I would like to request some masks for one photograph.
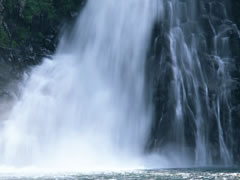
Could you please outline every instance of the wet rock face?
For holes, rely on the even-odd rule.
[[[239,12],[240,6],[240,2],[237,0],[231,0],[231,6],[232,10],[231,13],[235,23],[237,24],[240,29],[240,17],[239,19],[240,15],[240,10]]]
[[[240,19],[240,13],[239,9],[240,2],[237,0],[228,1],[222,0],[204,0],[196,2],[194,11],[197,15],[191,23],[186,21],[188,15],[184,14],[179,18],[180,26],[184,32],[185,40],[187,44],[191,44],[191,39],[190,35],[194,34],[197,42],[198,55],[203,71],[206,76],[208,87],[208,91],[209,105],[213,112],[207,111],[204,98],[206,95],[203,88],[202,90],[200,86],[199,94],[201,98],[202,110],[205,124],[204,129],[206,138],[209,143],[208,150],[211,154],[211,163],[221,163],[221,156],[219,134],[218,124],[214,112],[214,103],[218,94],[221,90],[222,79],[218,73],[219,65],[215,64],[216,56],[214,50],[216,46],[221,49],[221,43],[213,44],[217,33],[219,39],[227,39],[229,46],[229,52],[224,47],[218,54],[219,57],[229,57],[227,66],[229,75],[227,88],[229,101],[231,108],[231,118],[229,115],[229,109],[225,102],[220,103],[220,124],[223,128],[223,133],[224,141],[229,150],[230,154],[232,154],[234,163],[240,162],[240,135],[239,131],[240,125],[239,107],[240,103],[240,51],[240,35],[239,31]],[[176,138],[174,124],[174,116],[176,100],[173,96],[173,84],[172,61],[169,37],[169,24],[167,11],[163,21],[156,23],[156,27],[153,31],[152,45],[149,52],[149,59],[147,69],[147,76],[153,90],[153,102],[155,106],[155,117],[153,123],[150,139],[147,148],[156,151],[161,151],[166,147],[174,145],[179,146],[180,140]],[[182,126],[184,135],[184,143],[187,148],[186,152],[194,159],[196,148],[196,126],[194,114],[196,110],[194,107],[194,99],[191,99],[191,88],[186,91],[186,97],[189,107],[183,110],[184,125]],[[190,1],[184,0],[180,0],[179,7],[181,12],[185,12],[186,7],[189,9],[188,5]],[[165,9],[167,9],[169,1],[166,0]],[[230,124],[229,118],[232,119]]]
[[[240,77],[240,32],[236,33],[237,32],[234,32],[231,37],[231,45],[233,56],[235,60],[235,62],[232,74],[234,80],[237,82],[234,87],[232,95],[233,111],[232,113],[233,117],[233,124],[234,130],[233,134],[234,138],[234,147],[235,145],[234,154],[237,162],[240,164],[240,130],[239,132],[240,126]],[[240,29],[240,1],[236,0],[232,0],[232,16],[234,21],[239,29]]]

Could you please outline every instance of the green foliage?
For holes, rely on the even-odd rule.
[[[76,2],[77,1],[69,0],[59,0],[58,4],[59,3],[58,9],[60,13],[64,15],[69,12],[72,11],[77,10],[78,6]]]
[[[27,29],[28,28],[23,27],[19,25],[20,26],[17,26],[18,37],[22,40],[26,38],[29,33]]]
[[[3,47],[7,47],[9,44],[9,38],[7,33],[1,25],[0,27],[0,46]]]
[[[19,45],[16,41],[12,41],[11,44],[11,48],[18,48],[19,46]]]
[[[52,19],[56,17],[55,9],[53,5],[53,0],[26,0],[26,4],[23,12],[24,18],[24,19],[27,23],[31,23],[34,16],[40,15],[40,13],[47,13],[49,18]]]
[[[41,18],[36,20],[40,22],[34,22],[33,18],[38,16],[44,15],[44,20],[49,21],[45,24],[48,26],[57,25],[62,21],[60,20],[67,18],[71,18],[70,16],[71,12],[75,12],[79,10],[80,4],[86,0],[23,0],[25,3],[23,7],[19,0],[3,0],[3,4],[5,8],[4,15],[4,20],[8,27],[11,36],[11,40],[9,35],[0,24],[0,47],[19,48],[25,42],[31,41],[31,36],[34,35],[35,39],[42,41],[46,35],[44,31],[39,30],[37,33],[35,26],[37,23],[41,24]]]
[[[7,33],[1,25],[0,28],[0,47],[11,48],[18,48],[19,46],[19,45],[16,41],[12,40],[14,41],[10,41],[10,40]]]
[[[6,4],[7,6],[7,10],[11,15],[13,13],[14,9],[14,0],[7,0]]]
[[[84,1],[82,0],[53,0],[55,1],[54,5],[56,9],[58,14],[61,16],[67,16],[70,12],[74,11],[78,11],[79,9],[80,4]]]
[[[39,38],[43,39],[44,37],[43,33],[39,32],[38,35]]]

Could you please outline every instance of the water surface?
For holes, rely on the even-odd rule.
[[[235,168],[235,169],[220,169],[214,168],[216,169],[203,168],[205,169],[172,169],[150,170],[140,170],[126,171],[110,172],[112,171],[104,172],[72,173],[46,174],[38,175],[31,174],[26,175],[12,174],[0,174],[0,179],[7,180],[90,180],[94,179],[111,180],[117,180],[128,179],[133,180],[137,179],[158,180],[186,180],[190,179],[195,180],[212,180],[216,179],[221,180],[236,180],[240,179],[240,169]]]

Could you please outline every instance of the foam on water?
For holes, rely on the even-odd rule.
[[[164,169],[160,170],[132,170],[124,171],[126,170],[117,171],[95,172],[70,173],[62,173],[56,174],[52,173],[46,174],[26,174],[22,175],[14,174],[1,174],[0,177],[2,179],[9,180],[7,179],[16,180],[22,180],[20,179],[27,180],[25,179],[34,180],[45,180],[54,179],[59,180],[72,179],[76,180],[85,179],[144,179],[167,179],[171,180],[171,179],[175,180],[177,179],[181,180],[204,179],[220,179],[224,180],[225,179],[234,180],[240,178],[240,174],[238,169]]]

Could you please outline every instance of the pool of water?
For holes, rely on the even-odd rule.
[[[52,173],[44,174],[26,174],[24,175],[12,173],[5,173],[7,174],[1,173],[0,176],[0,180],[90,180],[94,179],[107,180],[123,180],[127,179],[134,180],[140,179],[145,180],[189,180],[187,179],[196,180],[240,180],[240,169],[237,168],[233,169],[209,169],[172,169],[150,170],[139,170],[127,171],[109,172],[111,171],[105,172],[71,173],[60,173],[56,174]]]

